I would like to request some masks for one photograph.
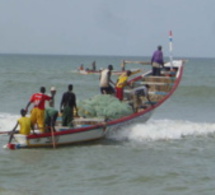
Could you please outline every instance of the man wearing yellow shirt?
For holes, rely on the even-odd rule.
[[[18,120],[15,126],[10,134],[10,137],[8,142],[9,144],[12,140],[14,132],[15,133],[16,133],[15,131],[19,124],[20,127],[19,132],[19,133],[23,135],[29,135],[32,128],[32,130],[34,130],[33,126],[29,117],[26,117],[26,112],[23,108],[22,110],[21,108],[20,113],[22,117],[18,119]]]
[[[127,71],[126,72],[126,73],[121,74],[118,79],[116,85],[116,89],[115,87],[116,91],[116,96],[121,102],[123,99],[123,89],[127,84],[128,77],[133,73],[129,70]]]

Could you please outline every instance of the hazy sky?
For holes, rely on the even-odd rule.
[[[215,57],[215,0],[0,0],[0,53],[23,53],[46,54],[69,54],[92,55],[120,55],[143,56],[150,56],[159,44],[163,46],[164,55],[168,56],[168,46],[169,42],[168,35],[169,30],[173,30],[173,40],[174,56],[197,57]]]

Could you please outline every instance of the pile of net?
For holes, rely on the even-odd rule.
[[[112,96],[108,95],[98,95],[90,99],[81,101],[77,104],[78,109],[78,113],[80,117],[103,117],[110,120],[119,118],[133,113],[131,106],[130,107],[127,103],[119,101],[118,99]]]

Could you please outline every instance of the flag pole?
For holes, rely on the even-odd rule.
[[[169,32],[169,55],[170,61],[171,69],[173,69],[173,52],[172,54],[173,50],[173,37],[172,39],[173,35],[171,29]]]

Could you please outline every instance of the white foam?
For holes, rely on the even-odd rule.
[[[18,115],[14,115],[6,113],[0,113],[0,132],[3,131],[9,131],[13,129],[17,121],[20,116]]]
[[[177,120],[179,121],[171,120],[150,120],[150,121],[144,124],[137,124],[130,127],[127,127],[113,133],[109,136],[109,138],[117,140],[127,140],[141,142],[150,140],[154,141],[159,140],[168,140],[181,139],[185,137],[186,136],[192,136],[207,135],[211,133],[215,133],[215,124],[209,123],[196,123],[188,121],[183,121]]]
[[[192,136],[207,135],[211,133],[215,133],[215,123],[197,123],[188,121],[180,120],[170,120],[166,119],[164,120],[151,120],[144,124],[136,124],[129,127],[125,127],[117,131],[111,133],[108,137],[115,140],[128,140],[133,141],[142,142],[150,140],[154,141],[159,140],[168,140],[181,139],[186,136]],[[15,125],[17,120],[21,116],[17,115],[14,115],[6,113],[0,113],[0,131],[7,131],[12,130]]]

